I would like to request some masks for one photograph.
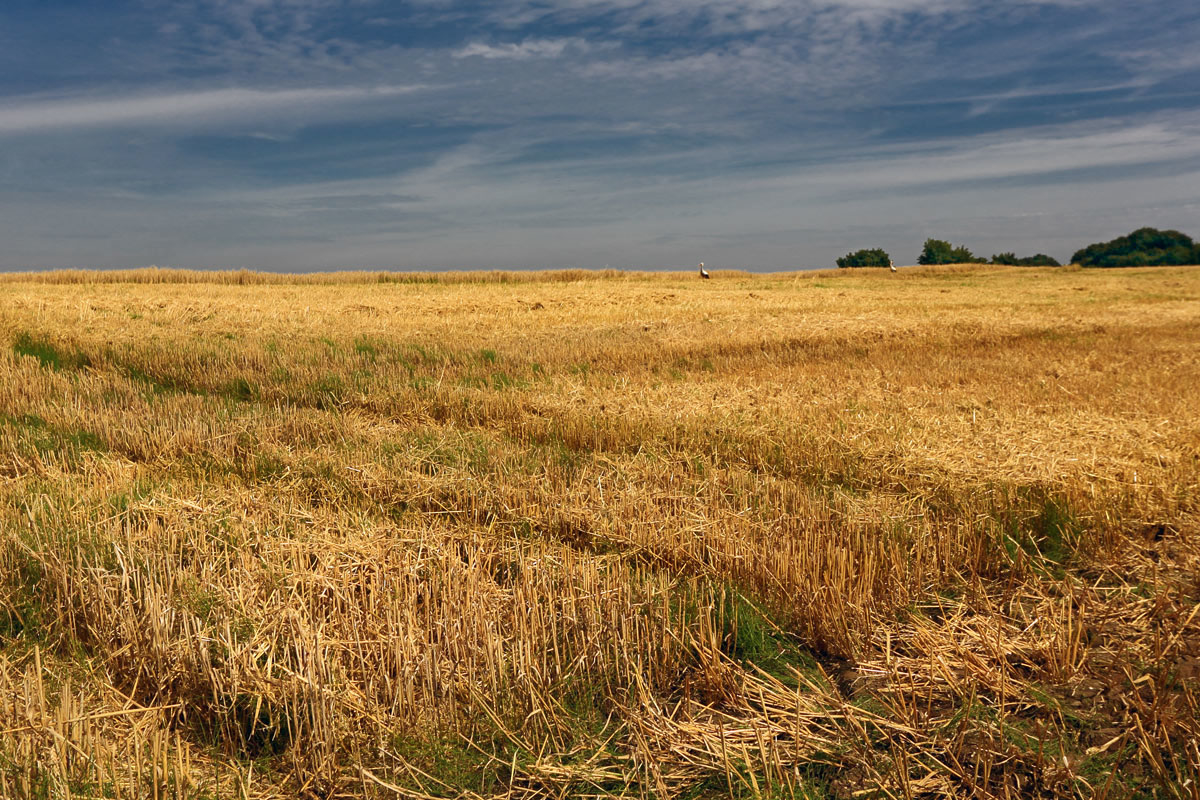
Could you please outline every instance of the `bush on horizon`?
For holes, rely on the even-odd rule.
[[[997,254],[992,256],[991,263],[995,265],[1024,266],[1041,266],[1060,267],[1061,265],[1057,260],[1050,256],[1041,253],[1028,257],[1018,257],[1012,252],[1008,252]]]
[[[925,241],[923,250],[917,262],[922,265],[954,264],[959,263],[982,263],[967,247],[955,247],[948,241],[930,238]]]
[[[841,268],[868,267],[888,267],[891,263],[891,259],[888,253],[879,247],[874,249],[860,249],[836,260],[837,266]]]
[[[1200,264],[1200,247],[1190,237],[1176,230],[1161,231],[1150,227],[1143,227],[1126,236],[1122,236],[1107,242],[1092,244],[1076,252],[1071,261],[1085,267],[1125,267]]]

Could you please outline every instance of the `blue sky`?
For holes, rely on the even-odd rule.
[[[1065,260],[1076,248],[1150,224],[1200,235],[1200,8],[1195,0],[1130,3],[1107,0],[738,0],[154,0],[95,2],[4,0],[0,16],[0,268],[171,266],[301,270],[351,268],[689,267],[701,260],[718,267],[770,270],[831,266],[835,257],[858,247],[885,247],[899,263],[914,263],[925,237],[945,238],[981,253],[1043,251]]]

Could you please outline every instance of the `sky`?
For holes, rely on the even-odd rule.
[[[164,266],[299,271],[339,269],[682,268],[696,265],[766,271],[827,267],[849,250],[883,246],[899,264],[914,264],[926,237],[945,238],[978,254],[1044,252],[1065,261],[1077,248],[1149,225],[1200,234],[1200,4],[1193,0],[368,0],[5,0],[0,6],[0,269]]]

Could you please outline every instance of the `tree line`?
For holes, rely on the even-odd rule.
[[[1146,227],[1107,242],[1092,244],[1076,252],[1070,262],[1086,267],[1120,267],[1200,264],[1200,244],[1195,243],[1191,237],[1174,230],[1162,231]],[[1020,258],[1013,252],[994,254],[990,260],[975,255],[965,246],[954,246],[948,241],[930,238],[926,240],[917,263],[924,265],[975,263],[1016,266],[1062,266],[1056,259],[1041,253]],[[889,254],[880,248],[858,250],[836,260],[839,268],[864,267],[886,267],[892,262]]]

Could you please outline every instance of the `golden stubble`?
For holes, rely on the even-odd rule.
[[[1200,444],[1200,271],[1187,270],[912,269],[788,275],[553,274],[380,277],[177,274],[171,271],[7,277],[0,287],[0,531],[0,622],[0,759],[13,768],[0,789],[17,797],[100,791],[147,797],[641,794],[859,792],[988,796],[1132,791],[1114,778],[1108,755],[1137,760],[1139,786],[1170,785],[1197,773],[1195,691],[1177,676],[1195,676],[1198,464]]]

